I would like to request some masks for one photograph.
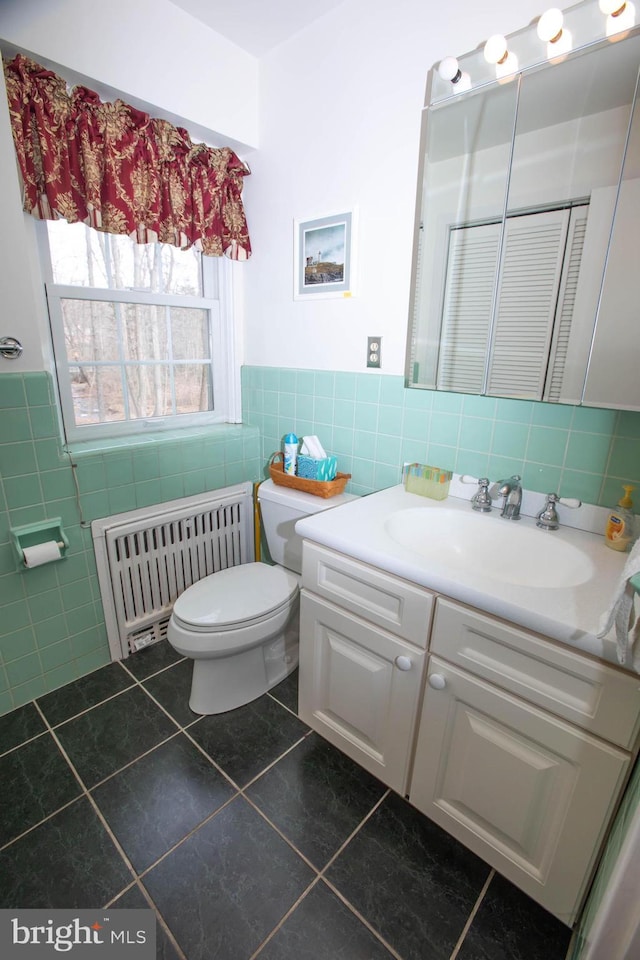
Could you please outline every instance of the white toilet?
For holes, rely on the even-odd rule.
[[[236,708],[262,695],[286,677],[298,664],[299,586],[302,564],[302,539],[295,534],[295,523],[300,518],[353,500],[353,495],[343,494],[327,499],[274,484],[272,480],[265,480],[258,489],[264,532],[274,566],[260,562],[243,564],[219,571],[193,584],[176,599],[168,627],[167,640],[179,653],[194,660],[193,675],[189,707],[197,714],[216,714]]]

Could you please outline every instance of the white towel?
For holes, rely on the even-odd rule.
[[[640,538],[634,544],[627,559],[610,608],[604,616],[598,638],[603,638],[614,625],[615,629],[618,662],[626,665],[628,655],[633,653],[633,667],[640,672],[640,643],[636,646],[636,642],[640,636],[640,617],[636,610],[637,592],[630,579],[640,573]]]

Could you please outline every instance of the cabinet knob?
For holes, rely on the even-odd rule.
[[[428,682],[430,687],[440,690],[446,688],[446,680],[443,675],[438,673],[433,673],[428,678]]]
[[[400,655],[395,658],[395,665],[402,671],[409,671],[412,667],[412,662],[409,657]]]

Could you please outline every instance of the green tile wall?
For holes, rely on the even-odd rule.
[[[262,464],[258,428],[231,425],[145,436],[140,441],[125,440],[74,449],[72,457],[63,451],[51,379],[47,373],[1,374],[0,380],[0,595],[2,610],[0,621],[0,715],[109,661],[109,651],[100,597],[89,522],[95,518],[195,494],[259,477]],[[71,546],[64,560],[27,571],[19,570],[9,528],[53,517],[61,517]]]
[[[0,594],[3,610],[0,626],[0,715],[109,661],[109,654],[88,522],[93,519],[263,476],[270,454],[279,448],[284,432],[315,433],[339,459],[340,469],[353,475],[350,490],[364,494],[398,482],[403,461],[428,461],[460,472],[497,477],[518,471],[528,488],[605,504],[617,501],[621,482],[640,484],[640,414],[504,400],[405,389],[402,377],[254,366],[243,368],[243,425],[177,432],[73,449],[73,460],[62,448],[51,379],[45,372],[0,375]],[[26,572],[18,571],[9,528],[54,516],[62,518],[71,545],[67,559]]]
[[[288,432],[318,435],[326,450],[338,456],[340,471],[352,473],[351,490],[362,495],[398,482],[403,462],[425,462],[458,472],[495,479],[519,472],[526,488],[544,493],[551,492],[604,506],[618,501],[622,482],[638,484],[636,507],[640,507],[640,413],[491,398],[404,388],[403,378],[396,376],[245,366],[242,372],[244,422],[259,428],[262,438],[264,461],[281,446],[281,437]]]

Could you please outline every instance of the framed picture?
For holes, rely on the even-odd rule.
[[[354,236],[355,210],[347,212],[304,221],[294,220],[294,299],[302,300],[335,297],[349,297],[353,294],[354,272]]]

